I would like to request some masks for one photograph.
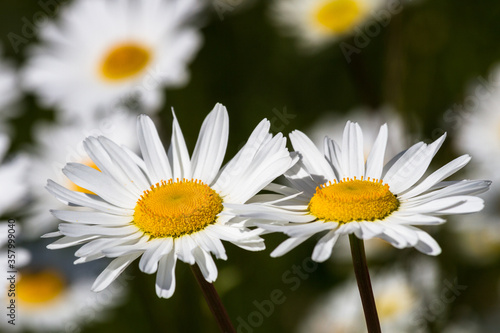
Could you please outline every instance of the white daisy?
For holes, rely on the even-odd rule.
[[[28,163],[26,156],[23,155],[14,157],[10,159],[4,159],[7,151],[10,145],[10,139],[4,134],[0,132],[0,182],[2,185],[0,188],[0,216],[4,215],[7,211],[12,211],[20,207],[26,200],[26,196],[27,186],[24,180]]]
[[[258,206],[264,209],[277,220],[288,222],[284,225],[260,225],[266,229],[283,232],[291,236],[270,254],[276,257],[286,253],[317,233],[327,231],[317,244],[311,257],[320,263],[330,257],[334,244],[341,235],[354,234],[360,239],[382,238],[397,248],[414,247],[425,254],[436,255],[442,251],[436,241],[427,233],[413,226],[442,224],[445,220],[439,215],[458,214],[477,212],[483,208],[483,200],[473,195],[488,189],[491,182],[479,180],[442,181],[469,163],[469,155],[461,156],[422,179],[431,161],[445,139],[445,134],[430,145],[420,142],[397,155],[384,166],[384,158],[388,132],[386,124],[382,126],[365,163],[363,155],[363,135],[359,124],[347,122],[341,145],[326,137],[324,155],[320,152],[308,137],[300,131],[295,131],[290,134],[292,145],[302,158],[300,162],[294,165],[285,175],[295,189],[274,185],[267,188],[285,195],[292,195],[292,199]],[[229,205],[233,213],[246,217],[251,216],[236,205]]]
[[[125,295],[127,281],[121,280],[121,285],[111,289],[104,294],[96,294],[89,291],[94,279],[91,274],[87,274],[79,269],[77,278],[74,274],[70,274],[60,267],[52,265],[42,266],[37,262],[17,270],[15,289],[16,313],[15,326],[11,325],[5,320],[1,321],[0,326],[11,331],[60,332],[72,332],[89,323],[104,319],[110,307],[120,304]],[[3,305],[11,301],[6,292],[2,292],[0,299]]]
[[[227,259],[221,240],[228,241],[244,249],[255,251],[264,249],[264,244],[257,231],[252,231],[231,220],[233,216],[219,213],[226,211],[226,203],[243,204],[293,164],[286,146],[286,139],[280,134],[273,137],[269,132],[270,122],[264,119],[254,130],[246,144],[233,159],[220,169],[227,145],[228,131],[228,113],[219,103],[204,121],[191,159],[180,128],[174,114],[171,143],[167,154],[152,122],[146,115],[138,118],[138,137],[143,160],[104,137],[90,137],[85,140],[84,145],[87,152],[101,172],[80,164],[70,163],[62,170],[72,182],[96,194],[90,195],[72,191],[52,181],[48,182],[47,189],[59,199],[69,204],[91,208],[87,211],[51,211],[55,216],[69,223],[62,223],[55,235],[65,235],[48,247],[54,249],[85,243],[75,254],[81,258],[75,262],[80,263],[104,257],[116,257],[95,281],[92,290],[97,291],[103,290],[133,261],[140,257],[139,267],[143,272],[151,274],[157,271],[156,290],[159,297],[169,298],[173,294],[175,287],[174,270],[178,259],[192,265],[197,264],[208,282],[213,282],[217,276],[217,269],[210,253],[221,259]]]
[[[272,17],[278,24],[282,26],[283,32],[298,38],[302,46],[309,51],[333,42],[346,35],[351,33],[357,28],[361,28],[363,24],[370,18],[374,11],[382,7],[386,2],[382,0],[275,0],[272,10]]]
[[[141,1],[125,0],[78,0],[61,10],[61,16],[58,24],[51,23],[43,26],[40,31],[40,37],[43,44],[33,49],[24,74],[24,82],[26,87],[38,93],[45,106],[56,106],[72,115],[106,110],[117,104],[122,104],[131,98],[138,98],[147,110],[158,108],[163,98],[162,88],[184,85],[188,80],[187,64],[191,61],[201,44],[201,36],[197,28],[189,25],[189,20],[200,11],[203,2],[198,0],[145,0]]]
[[[423,326],[418,312],[425,301],[426,296],[430,296],[428,288],[423,288],[414,283],[407,273],[400,268],[395,268],[374,274],[372,279],[376,305],[382,331],[388,333],[413,332],[427,332]],[[299,327],[299,332],[318,333],[334,332],[339,333],[358,333],[366,332],[366,326],[363,311],[359,304],[358,288],[354,280],[345,283],[334,289],[314,306],[307,317]],[[435,265],[417,265],[421,268],[425,268],[428,274],[430,269],[435,271]],[[436,274],[420,275],[419,280],[429,280]],[[436,284],[431,279],[428,284]]]
[[[68,124],[48,124],[44,123],[38,124],[34,131],[35,148],[30,158],[30,165],[26,180],[32,201],[26,209],[28,214],[22,219],[26,226],[24,236],[31,238],[38,237],[56,227],[59,221],[51,215],[46,207],[51,207],[63,210],[66,206],[54,198],[48,195],[44,187],[48,179],[53,179],[71,189],[87,193],[88,191],[79,187],[68,179],[61,171],[65,164],[69,162],[80,163],[97,168],[83,148],[83,140],[89,136],[103,135],[120,144],[130,147],[133,151],[137,151],[138,147],[135,139],[130,133],[135,133],[136,116],[125,112],[117,112],[107,117],[99,119],[95,117],[89,118],[85,121]]]

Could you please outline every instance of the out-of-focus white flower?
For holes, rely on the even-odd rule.
[[[370,18],[374,11],[382,7],[386,2],[382,0],[275,0],[273,4],[271,13],[272,17],[282,28],[284,34],[291,35],[299,39],[300,45],[306,50],[311,51],[328,44],[336,41],[340,38],[353,32],[357,28],[361,28],[363,24]]]
[[[373,290],[382,331],[386,333],[417,332],[426,332],[419,317],[419,309],[423,305],[425,297],[431,290],[427,286],[435,284],[436,271],[435,266],[425,263],[419,268],[425,268],[429,274],[419,277],[419,280],[427,280],[424,287],[415,284],[402,269],[392,269],[372,275]],[[337,287],[315,305],[300,326],[298,331],[306,333],[325,333],[329,332],[342,333],[361,333],[366,332],[366,325],[357,286],[354,279]]]
[[[168,1],[156,0],[77,0],[61,10],[58,24],[51,23],[42,27],[39,34],[42,44],[32,49],[24,73],[24,84],[27,88],[36,92],[45,106],[56,106],[71,117],[108,111],[116,105],[125,103],[131,99],[137,99],[141,104],[144,111],[155,110],[160,106],[163,100],[162,88],[184,85],[188,80],[187,64],[191,61],[201,45],[201,35],[194,23],[193,18],[203,6],[203,0],[172,0]]]

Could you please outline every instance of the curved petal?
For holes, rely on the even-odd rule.
[[[321,238],[318,242],[314,248],[312,256],[312,260],[319,262],[323,262],[327,260],[331,255],[334,246],[340,235],[333,230],[332,230]]]
[[[198,247],[194,249],[193,254],[195,258],[196,262],[202,273],[206,281],[210,283],[214,282],[216,280],[218,273],[217,268],[212,258],[208,253]]]
[[[160,139],[153,121],[147,115],[140,115],[138,118],[138,122],[137,133],[140,149],[148,171],[148,175],[152,184],[158,183],[162,180],[168,180],[172,178],[172,172],[165,149]]]
[[[104,290],[108,286],[138,257],[142,253],[135,253],[114,259],[96,279],[91,289],[93,291],[98,292]]]
[[[387,124],[381,125],[381,127],[378,135],[367,159],[366,164],[366,170],[365,177],[371,177],[369,178],[379,179],[381,178],[384,165],[384,160],[387,142],[388,137],[388,133]]]
[[[177,258],[173,250],[166,255],[162,257],[159,261],[155,287],[158,297],[163,298],[170,298],[173,294],[175,290],[176,283],[175,276],[175,270]]]
[[[182,132],[175,114],[172,109],[173,118],[172,129],[172,133],[171,144],[169,148],[168,155],[170,163],[173,169],[173,179],[192,179],[191,164],[189,155],[185,141]]]
[[[330,180],[336,179],[335,174],[325,157],[318,149],[312,141],[302,132],[298,130],[293,130],[289,135],[294,150],[302,155],[302,162],[311,176],[317,184],[322,184]]]
[[[341,164],[342,170],[338,178],[350,177],[351,179],[355,177],[359,179],[364,176],[364,161],[363,138],[362,130],[358,124],[348,121],[346,124],[343,134],[342,149],[342,157]]]
[[[192,169],[193,167],[192,177],[200,180],[210,185],[217,175],[223,162],[227,146],[229,127],[229,120],[226,108],[221,104],[217,104],[204,121],[202,125],[198,139],[193,153],[192,162]]]

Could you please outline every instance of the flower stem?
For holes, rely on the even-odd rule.
[[[380,333],[381,331],[380,325],[375,302],[368,269],[367,266],[363,240],[358,238],[354,234],[350,234],[349,238],[354,269],[362,303],[367,327],[369,333]]]
[[[193,273],[203,293],[205,299],[212,313],[216,320],[221,332],[226,333],[236,333],[236,332],[230,320],[226,310],[213,284],[206,281],[201,271],[197,264],[191,265],[191,267]]]

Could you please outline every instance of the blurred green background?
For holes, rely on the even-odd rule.
[[[305,130],[326,112],[346,113],[356,107],[365,106],[375,109],[384,105],[392,105],[403,118],[412,142],[423,140],[429,142],[446,130],[451,135],[433,163],[433,168],[458,156],[452,145],[455,123],[444,119],[442,115],[456,104],[463,104],[469,85],[481,78],[487,79],[489,71],[500,59],[500,2],[494,0],[462,3],[446,0],[431,1],[412,1],[404,5],[404,10],[393,18],[348,65],[337,43],[313,55],[304,55],[298,52],[295,39],[283,37],[269,18],[269,1],[253,1],[239,5],[225,12],[222,21],[212,2],[208,7],[208,17],[203,29],[204,45],[190,66],[191,80],[184,88],[165,91],[167,101],[160,114],[164,142],[168,142],[172,117],[169,108],[174,107],[189,148],[193,148],[203,119],[217,101],[227,106],[230,117],[230,134],[226,161],[237,152],[255,126],[263,118],[277,118],[277,110],[291,115],[286,122],[276,122],[275,132],[281,131],[286,134],[295,129]],[[352,265],[349,260],[336,261],[332,259],[319,265],[304,278],[292,272],[294,265],[300,266],[312,253],[314,238],[282,258],[272,259],[268,255],[286,236],[273,234],[265,236],[267,249],[253,254],[226,243],[228,262],[218,260],[219,277],[215,284],[236,327],[258,309],[254,303],[270,299],[273,290],[280,289],[287,299],[276,307],[253,332],[293,332],[316,300],[342,281],[352,278]],[[177,288],[172,299],[158,299],[154,290],[155,275],[149,276],[139,271],[136,262],[127,269],[125,284],[130,291],[126,302],[111,311],[107,320],[86,325],[80,332],[214,332],[218,330],[187,264],[179,262],[176,270]],[[486,322],[499,308],[498,288],[500,267],[498,258],[487,265],[475,265],[461,257],[462,245],[449,230],[448,224],[429,229],[443,248],[443,254],[433,259],[442,270],[437,289],[442,288],[442,281],[456,279],[468,289],[434,320],[428,322],[429,332],[440,332],[446,324],[468,316]],[[7,36],[9,32],[21,33],[24,17],[31,18],[39,9],[36,1],[0,1],[0,35],[4,56],[23,65],[25,44],[17,54],[11,46]],[[33,95],[27,95],[22,102],[24,113],[8,121],[15,127],[12,151],[20,150],[32,143],[32,126],[41,119],[54,119],[54,110],[39,108]],[[413,261],[424,256],[413,249],[398,250],[390,248],[387,256],[369,261],[372,270],[398,263],[404,267],[411,267]],[[291,290],[296,285],[282,275],[299,277],[299,288]],[[497,332],[493,323],[482,332]],[[481,217],[480,213],[469,217],[472,224]],[[341,41],[353,43],[353,37],[346,37]]]

